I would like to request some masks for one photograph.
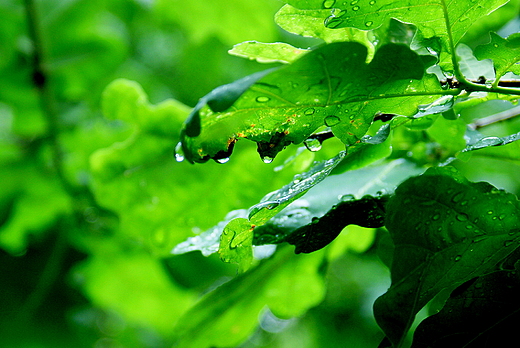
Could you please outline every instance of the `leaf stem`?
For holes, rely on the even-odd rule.
[[[499,82],[495,82],[494,84],[490,85],[476,83],[469,80],[464,76],[461,70],[457,57],[455,48],[456,46],[452,35],[448,9],[446,5],[446,0],[441,1],[446,26],[448,37],[449,47],[451,52],[451,58],[454,69],[454,73],[456,78],[462,89],[463,89],[469,92],[476,92],[480,91],[484,92],[493,93],[507,94],[520,95],[520,88],[508,88],[499,86]]]

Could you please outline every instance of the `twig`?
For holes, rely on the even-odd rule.
[[[474,120],[472,123],[468,124],[468,127],[473,130],[487,126],[496,123],[513,118],[520,115],[520,105],[512,108],[492,115],[482,118]]]

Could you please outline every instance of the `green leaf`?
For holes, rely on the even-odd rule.
[[[508,346],[517,336],[516,332],[520,309],[520,303],[517,292],[520,288],[520,281],[516,267],[510,269],[498,271],[468,281],[454,290],[444,307],[439,313],[427,318],[417,327],[414,336],[413,348],[431,348],[453,346],[461,347],[472,346],[487,346],[491,341],[493,345],[502,346]],[[518,255],[514,255],[514,262],[518,260]]]
[[[466,147],[466,142],[464,138],[467,126],[465,122],[461,119],[452,120],[448,120],[444,117],[438,117],[431,127],[427,128],[427,132],[430,137],[438,143],[451,154],[454,154]]]
[[[479,60],[488,59],[492,59],[496,72],[497,80],[494,85],[498,85],[498,80],[508,72],[512,72],[516,74],[520,74],[520,65],[517,64],[520,60],[520,34],[513,34],[505,39],[494,33],[490,33],[491,40],[488,44],[479,46],[474,50],[475,55]]]
[[[12,254],[24,254],[28,245],[31,237],[39,237],[48,231],[63,216],[71,213],[72,209],[71,197],[65,191],[56,177],[45,172],[42,167],[32,164],[15,164],[8,167],[2,167],[0,177],[2,193],[0,203],[6,214],[0,226],[0,247]]]
[[[92,254],[87,259],[76,265],[73,274],[76,279],[82,279],[82,290],[86,297],[90,299],[95,306],[109,310],[117,311],[130,322],[158,330],[161,334],[170,336],[173,323],[184,313],[195,299],[193,294],[176,286],[170,279],[165,269],[159,261],[143,250],[118,250],[116,241],[108,239],[97,241],[96,246],[91,249]]]
[[[321,302],[325,294],[324,281],[319,269],[324,257],[323,253],[301,256],[295,256],[288,247],[277,252],[275,256],[260,263],[257,267],[239,275],[216,289],[205,296],[182,317],[178,321],[173,333],[177,339],[177,348],[194,347],[235,347],[244,341],[253,331],[258,324],[258,314],[267,305],[278,317],[287,318],[301,315],[310,308]]]
[[[327,28],[340,28],[351,27],[363,30],[375,30],[393,18],[406,23],[412,23],[420,30],[425,38],[436,36],[441,39],[443,49],[440,60],[444,68],[449,67],[451,63],[450,41],[454,47],[458,44],[471,25],[507,2],[507,0],[501,0],[483,1],[485,0],[448,2],[444,0],[424,1],[394,0],[350,1],[346,2],[336,1],[308,0],[285,0],[289,5],[305,10],[315,10],[313,16],[321,18]]]
[[[241,57],[247,58],[258,61],[260,63],[274,63],[278,62],[285,63],[291,63],[298,59],[303,54],[309,51],[305,49],[300,49],[286,43],[276,42],[278,43],[263,43],[255,41],[248,41],[235,45],[229,52],[230,54]]]
[[[333,43],[319,48],[305,55],[292,64],[271,72],[256,82],[236,100],[232,106],[224,99],[223,104],[229,109],[219,108],[218,112],[210,105],[197,109],[201,119],[201,134],[190,138],[188,131],[181,139],[186,158],[194,162],[204,162],[211,158],[220,159],[224,156],[229,157],[237,140],[244,137],[257,143],[260,156],[268,161],[289,144],[303,142],[317,129],[324,126],[330,127],[335,136],[348,145],[355,143],[366,133],[376,113],[391,113],[410,116],[417,112],[417,105],[430,103],[436,99],[435,95],[444,93],[433,75],[424,75],[425,64],[419,56],[405,46],[390,43],[380,48],[371,62],[366,65],[367,49],[358,43]],[[213,100],[221,95],[212,93],[201,100]],[[192,125],[189,119],[186,130]]]
[[[486,274],[518,247],[520,240],[520,205],[516,196],[497,189],[486,183],[470,183],[459,173],[449,168],[438,168],[429,170],[421,176],[411,178],[400,185],[387,205],[387,216],[386,225],[394,241],[395,249],[391,270],[392,284],[389,290],[377,300],[374,306],[376,320],[395,347],[399,347],[418,311],[435,296],[442,291],[451,291],[469,279]]]
[[[385,215],[384,206],[389,196],[376,197],[366,196],[359,200],[349,200],[344,202],[340,202],[320,218],[314,218],[310,224],[300,227],[288,235],[284,240],[290,244],[295,245],[295,253],[310,253],[320,249],[326,246],[336,238],[347,225],[354,224],[362,227],[373,228],[384,226]]]
[[[488,59],[484,60],[477,60],[473,54],[471,48],[463,44],[459,44],[456,49],[456,54],[459,60],[459,67],[462,73],[467,79],[474,80],[480,80],[482,77],[486,80],[495,80],[495,70],[493,67],[492,61]]]
[[[340,204],[346,209],[349,205],[340,202],[345,201],[354,201],[353,206],[357,209],[370,208],[370,198],[364,201],[360,201],[365,195],[379,196],[383,193],[391,194],[399,183],[411,175],[421,173],[423,169],[403,160],[399,160],[379,162],[369,166],[327,177],[319,184],[314,187],[304,196],[294,202],[263,225],[255,228],[254,245],[270,244],[283,242],[299,229],[310,229],[313,220],[318,223],[320,217],[327,214],[333,206]],[[326,243],[327,236],[336,233],[340,227],[352,223],[358,218],[361,224],[366,216],[349,216],[342,217],[336,212],[331,213],[340,221],[324,229],[330,232],[330,234],[323,232],[324,236],[320,239]],[[373,212],[377,213],[380,209],[376,207]],[[313,235],[306,236],[312,239]],[[295,242],[300,238],[294,238]],[[322,226],[326,225],[323,220]],[[344,160],[348,160],[348,155]]]
[[[465,152],[483,149],[497,146],[501,146],[509,144],[514,142],[520,139],[520,131],[519,133],[513,134],[503,137],[497,137],[493,136],[487,137],[479,136],[472,140],[461,152]]]
[[[332,29],[325,27],[323,17],[330,16],[330,10],[304,10],[293,7],[289,5],[285,5],[276,13],[275,18],[276,23],[282,28],[287,31],[298,35],[317,38],[321,39],[327,43],[342,41],[358,42],[363,44],[369,48],[369,56],[372,57],[374,53],[374,47],[367,32],[359,29],[351,28]]]
[[[330,173],[342,159],[346,154],[342,152],[330,160],[315,163],[309,171],[295,176],[291,182],[278,190],[274,191],[263,197],[260,202],[249,209],[249,220],[256,225],[262,225],[268,220],[274,216],[289,204],[303,195],[314,186],[326,178]]]
[[[252,244],[253,238],[253,228],[249,220],[242,218],[238,218],[231,221],[225,226],[220,239],[219,254],[222,261],[232,263],[237,263],[239,267],[239,272],[242,273],[246,271],[251,265],[253,258]]]

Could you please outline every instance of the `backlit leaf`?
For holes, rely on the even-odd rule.
[[[256,81],[236,100],[237,92],[231,97],[216,91],[203,98],[186,125],[186,130],[181,139],[184,152],[187,159],[194,162],[205,162],[211,158],[219,159],[230,155],[237,140],[244,137],[257,143],[260,156],[268,161],[291,143],[301,143],[320,127],[330,127],[335,136],[348,145],[355,143],[366,133],[376,113],[391,113],[410,116],[416,113],[418,104],[428,104],[436,100],[436,94],[444,93],[433,75],[424,75],[425,65],[423,59],[403,45],[388,44],[380,48],[371,62],[366,65],[367,49],[362,44],[345,42],[326,45],[308,53],[292,64],[270,72],[258,80],[256,75],[246,81]],[[201,131],[198,135],[197,117],[200,117]],[[219,102],[218,109],[211,105],[209,101]]]

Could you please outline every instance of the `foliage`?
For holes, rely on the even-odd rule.
[[[0,313],[0,341],[4,347],[42,346],[203,347],[390,347],[499,346],[511,341],[518,314],[518,254],[520,239],[519,125],[517,99],[520,94],[518,25],[520,1],[320,0],[252,1],[83,1],[28,1],[1,3],[0,94],[0,235],[3,307]]]

